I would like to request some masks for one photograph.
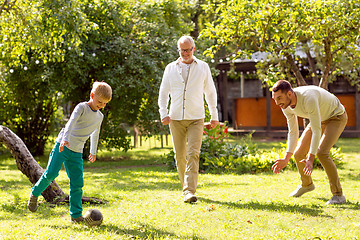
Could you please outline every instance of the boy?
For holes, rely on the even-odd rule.
[[[69,120],[65,126],[60,132],[56,140],[55,146],[50,154],[47,168],[41,177],[31,190],[30,198],[27,205],[30,212],[34,212],[38,209],[37,199],[41,194],[59,174],[62,165],[63,163],[69,179],[70,191],[70,208],[69,212],[71,216],[71,221],[75,223],[83,222],[82,209],[83,163],[82,154],[85,142],[90,136],[90,150],[89,161],[93,163],[96,159],[96,154],[100,129],[103,118],[103,114],[99,110],[105,107],[107,103],[111,100],[112,94],[112,89],[106,82],[95,82],[91,91],[89,102],[83,102],[78,104],[73,111]]]

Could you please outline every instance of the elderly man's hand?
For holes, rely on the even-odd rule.
[[[213,120],[211,120],[210,125],[211,123],[211,128],[215,128],[219,123],[219,121]]]
[[[167,125],[171,122],[171,118],[168,116],[164,118],[161,120],[161,121],[163,125]]]

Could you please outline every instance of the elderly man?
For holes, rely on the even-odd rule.
[[[330,150],[336,142],[345,128],[348,118],[344,107],[336,96],[317,86],[302,86],[293,89],[288,81],[280,80],[273,85],[272,94],[276,104],[281,107],[283,112],[286,117],[289,130],[286,154],[284,159],[278,159],[272,167],[273,173],[279,173],[287,164],[293,153],[301,179],[301,185],[289,195],[292,197],[299,197],[306,193],[315,189],[311,176],[313,166],[313,162],[316,154],[328,177],[331,191],[334,196],[325,204],[341,204],[346,202],[339,179],[336,166],[329,155]],[[297,116],[309,119],[310,122],[303,132],[297,145],[299,133]]]
[[[193,55],[195,51],[195,44],[193,39],[189,36],[183,36],[178,41],[178,50],[180,54],[180,58],[166,66],[160,88],[158,101],[161,120],[163,125],[169,125],[173,143],[176,163],[181,185],[183,190],[184,201],[188,203],[196,202],[197,198],[195,194],[197,186],[199,166],[199,155],[202,142],[205,115],[204,102],[204,94],[211,116],[211,126],[214,127],[218,124],[217,99],[216,89],[211,74],[208,64],[198,59]],[[171,97],[170,112],[167,108],[170,96]]]

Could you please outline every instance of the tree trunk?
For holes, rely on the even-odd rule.
[[[323,41],[324,45],[325,57],[324,71],[320,82],[319,86],[327,90],[328,90],[328,80],[330,72],[332,59],[331,48],[331,44],[329,39],[327,38],[326,37]]]
[[[8,128],[0,125],[0,143],[2,143],[8,148],[15,159],[18,168],[23,174],[27,176],[30,182],[34,185],[43,174],[44,170],[35,160],[31,154],[22,140]],[[65,194],[54,180],[44,191],[42,195],[46,201],[52,203],[56,203],[68,201],[68,196]],[[89,198],[83,197],[83,202],[98,203],[103,203],[103,200],[98,199],[94,198]]]
[[[309,64],[311,70],[311,74],[313,85],[314,85],[318,86],[319,84],[319,80],[317,76],[316,70],[316,66],[314,58],[312,57],[310,52],[309,49],[306,49],[305,52],[306,53]]]
[[[195,13],[191,15],[191,20],[194,24],[194,27],[190,34],[195,40],[198,38],[199,34],[199,17],[203,11],[201,5],[200,7],[200,2],[199,0],[196,4],[196,6]]]
[[[288,53],[285,53],[285,56],[287,60],[291,67],[291,69],[293,72],[297,80],[299,86],[303,86],[307,85],[307,84],[302,75],[292,56]]]

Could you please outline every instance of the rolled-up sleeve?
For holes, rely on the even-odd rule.
[[[159,95],[158,102],[160,116],[161,120],[167,116],[168,116],[168,110],[167,108],[169,100],[170,91],[170,87],[168,74],[169,70],[168,67],[166,67],[164,73],[160,87],[159,91]]]
[[[319,104],[318,100],[314,97],[309,97],[306,102],[306,106],[308,106],[308,113],[312,135],[309,153],[315,155],[319,146],[321,138],[322,133],[321,124],[321,118]]]
[[[211,114],[211,120],[213,120],[218,121],[217,100],[217,95],[215,86],[211,73],[209,66],[206,63],[206,76],[205,80],[204,89],[205,99],[208,105],[210,114]]]
[[[284,115],[286,116],[288,129],[287,142],[287,148],[286,152],[294,153],[297,143],[299,136],[298,118],[297,117],[295,114],[288,112],[290,111],[283,110]]]

